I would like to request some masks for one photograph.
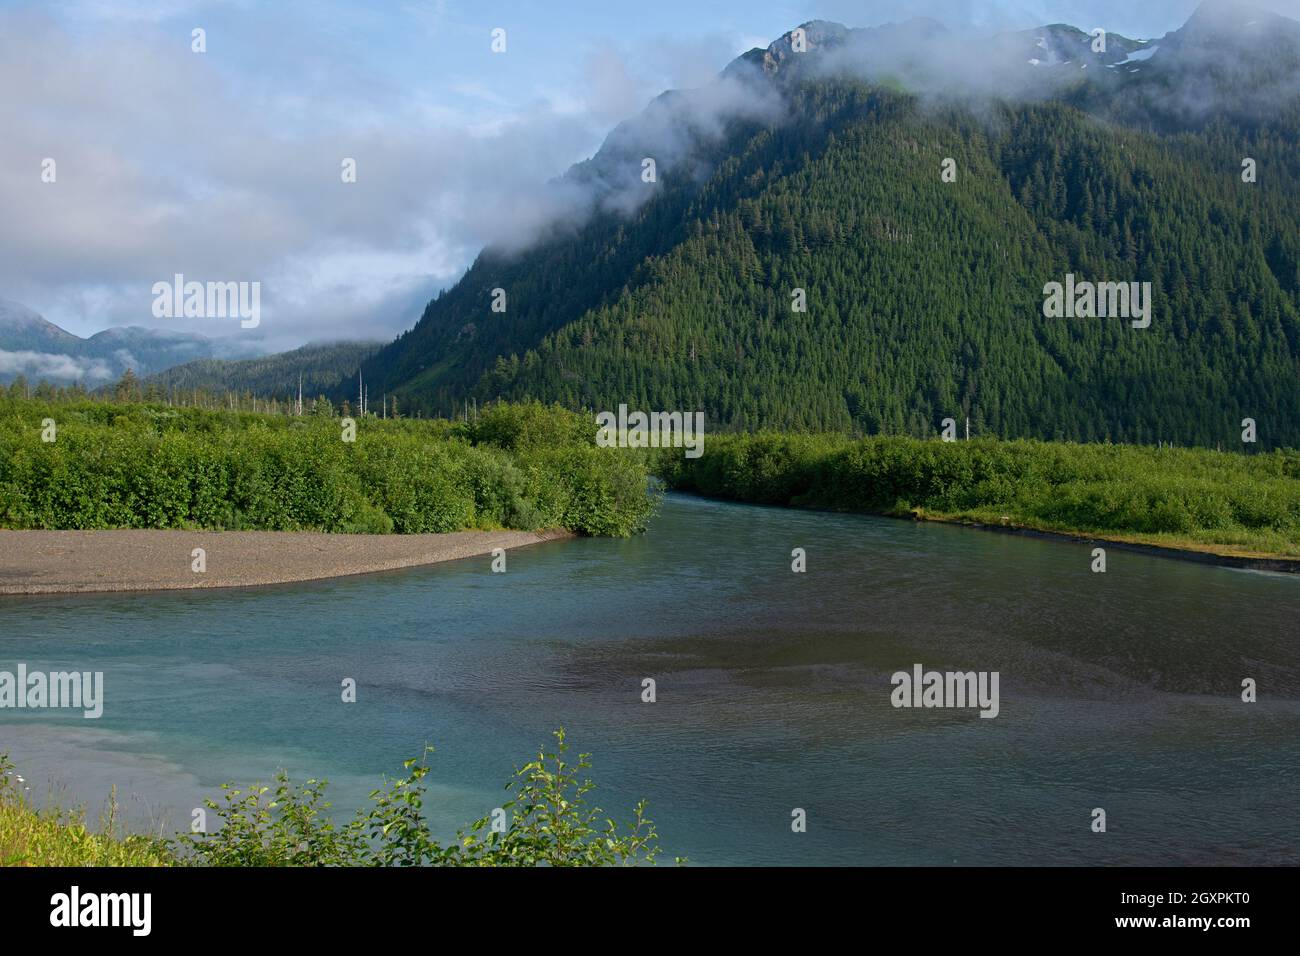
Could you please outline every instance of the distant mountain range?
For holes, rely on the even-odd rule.
[[[304,394],[308,399],[342,390],[347,379],[355,380],[359,364],[380,347],[380,343],[348,342],[308,345],[290,352],[248,357],[246,350],[194,333],[135,327],[109,328],[85,339],[68,332],[20,304],[0,299],[0,385],[22,376],[33,386],[43,381],[56,385],[80,384],[92,391],[112,386],[129,368],[144,385],[154,384],[165,390],[247,393],[267,398],[296,396],[300,377]]]
[[[454,413],[469,398],[538,398],[597,409],[703,410],[711,427],[854,430],[932,435],[943,418],[970,418],[975,434],[1237,446],[1244,418],[1268,423],[1268,444],[1300,442],[1300,22],[1234,3],[1207,2],[1177,31],[1148,42],[1057,25],[989,38],[957,34],[928,19],[863,31],[815,20],[740,58],[709,88],[664,94],[612,132],[596,155],[567,172],[556,189],[585,199],[590,215],[572,218],[523,248],[489,247],[459,282],[430,302],[416,326],[362,364],[366,382],[425,412]],[[1117,319],[1049,317],[1043,304],[1047,283],[1151,283],[1153,312],[1147,329]]]
[[[0,383],[8,383],[21,375],[34,385],[42,381],[60,385],[79,383],[91,388],[119,379],[128,368],[141,377],[192,360],[240,356],[241,350],[195,333],[138,327],[118,327],[107,329],[86,338],[69,333],[23,305],[0,298]]]

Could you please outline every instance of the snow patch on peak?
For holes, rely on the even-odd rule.
[[[1143,49],[1130,52],[1127,58],[1121,62],[1126,63],[1146,60],[1155,54],[1159,48],[1157,44]]]
[[[1147,60],[1153,56],[1159,48],[1159,44],[1153,44],[1140,50],[1134,50],[1129,53],[1126,59],[1108,65],[1112,69],[1118,67]],[[1150,41],[1139,41],[1147,44]]]

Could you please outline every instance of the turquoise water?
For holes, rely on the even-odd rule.
[[[786,511],[670,496],[648,533],[632,540],[564,540],[510,553],[507,574],[491,574],[487,557],[409,571],[257,590],[0,599],[0,668],[101,670],[105,675],[105,712],[96,722],[68,712],[0,710],[0,740],[36,795],[99,810],[113,785],[136,826],[166,831],[189,825],[189,811],[226,781],[267,780],[276,769],[329,778],[337,807],[359,806],[380,777],[433,743],[430,818],[444,832],[492,810],[510,774],[562,723],[577,749],[592,752],[600,805],[620,818],[644,795],[668,850],[706,864],[1300,863],[1300,579],[1110,552],[1107,574],[1092,574],[1089,547],[875,518]],[[999,671],[1000,716],[982,720],[975,710],[893,708],[889,675],[917,663],[928,669]],[[349,676],[359,684],[356,704],[340,702],[340,681]],[[1239,699],[1245,676],[1258,681],[1258,704]],[[806,548],[808,572],[792,574],[790,551]],[[1107,811],[1107,833],[1089,830],[1094,807]],[[807,833],[791,832],[792,809],[807,811]],[[640,700],[645,677],[657,682],[657,703]]]

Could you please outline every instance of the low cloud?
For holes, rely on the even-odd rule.
[[[533,182],[498,192],[487,205],[478,237],[488,247],[514,253],[559,230],[576,228],[595,214],[608,211],[628,216],[653,196],[657,185],[674,176],[701,182],[712,170],[702,158],[702,149],[718,141],[734,121],[780,122],[783,99],[776,86],[755,84],[740,76],[717,77],[701,88],[663,93],[632,118],[617,125],[595,156],[539,190]],[[643,180],[646,159],[654,161],[655,183],[649,184]]]
[[[874,81],[894,82],[929,99],[963,100],[977,108],[992,99],[1020,101],[1046,98],[1081,88],[1127,91],[1118,99],[1123,119],[1156,124],[1195,123],[1221,112],[1247,113],[1274,109],[1277,103],[1300,93],[1300,78],[1291,70],[1269,65],[1293,63],[1300,27],[1293,18],[1300,1],[1252,3],[1247,0],[1212,0],[1178,17],[1173,29],[1145,35],[1120,29],[1131,17],[1096,15],[1063,20],[1046,16],[1050,8],[1061,14],[1069,4],[1039,4],[1036,25],[1024,29],[1025,10],[1015,11],[1003,5],[967,4],[966,14],[944,22],[923,18],[850,31],[843,37],[830,36],[809,67],[814,76],[851,76]],[[1145,74],[1162,70],[1162,82],[1145,83]],[[997,22],[1002,29],[971,26],[970,21]],[[1103,45],[1092,31],[1105,31]],[[1000,16],[975,16],[976,9]]]
[[[83,360],[66,355],[27,351],[0,351],[0,378],[7,381],[21,375],[33,383],[41,381],[60,383],[80,382],[93,386],[109,381],[117,377],[115,371],[107,362],[97,359]]]
[[[0,210],[0,295],[26,303],[59,325],[84,335],[111,325],[138,325],[194,332],[268,350],[333,339],[387,339],[411,326],[435,291],[454,282],[485,245],[518,250],[557,228],[574,227],[598,210],[634,211],[653,192],[640,181],[642,157],[655,158],[660,178],[707,175],[697,153],[738,118],[779,123],[783,105],[774,90],[716,75],[739,50],[736,38],[720,33],[691,37],[583,38],[572,44],[572,75],[538,74],[526,88],[493,72],[444,77],[437,91],[406,82],[350,55],[372,43],[327,25],[336,16],[389,16],[326,4],[329,15],[242,4],[70,2],[52,8],[18,2],[0,10]],[[921,49],[905,31],[870,52],[876,68],[920,71],[927,81],[978,90],[1001,81],[998,52],[957,31]],[[260,281],[263,322],[253,331],[224,320],[154,320],[151,287],[179,273],[194,281]],[[202,56],[188,49],[189,13],[199,11],[204,19],[242,17],[246,52],[260,68],[241,71],[217,42]],[[970,3],[954,11],[956,19],[1002,28],[1037,21],[1077,18],[1049,3],[1022,5]],[[459,12],[450,4],[408,3],[393,8],[413,35],[444,44]],[[826,15],[860,23],[908,16],[900,2],[841,10],[830,0]],[[356,159],[357,182],[341,182],[343,159]],[[57,183],[41,182],[42,162],[57,162]],[[856,51],[831,66],[860,68],[862,51]],[[605,143],[601,160],[564,172]],[[251,38],[247,25],[263,18],[274,22]],[[1013,56],[1007,71],[1028,69]],[[659,97],[665,87],[687,91]]]
[[[187,32],[158,22],[146,4],[113,12],[112,5],[76,4],[82,30],[33,5],[0,10],[0,203],[6,224],[0,235],[0,293],[83,335],[111,325],[139,325],[232,338],[269,351],[327,339],[386,339],[411,326],[432,294],[457,279],[485,243],[527,244],[558,222],[578,221],[593,208],[594,195],[583,186],[545,186],[598,145],[615,118],[646,105],[664,71],[616,45],[590,47],[582,98],[573,101],[552,90],[505,108],[486,86],[473,107],[475,84],[462,82],[459,109],[431,100],[424,90],[392,87],[360,71],[319,87],[338,99],[305,100],[279,88],[253,91],[233,79],[217,52],[191,54]],[[151,287],[179,273],[194,281],[260,281],[263,322],[255,332],[218,319],[153,319]],[[682,51],[667,43],[671,72],[685,73]],[[342,182],[342,162],[356,159],[356,183]],[[45,159],[56,163],[54,183],[41,181]],[[700,46],[717,52],[726,45],[710,40]]]

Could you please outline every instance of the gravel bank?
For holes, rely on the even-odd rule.
[[[568,536],[568,532],[475,531],[413,535],[359,535],[286,532],[193,532],[173,530],[24,531],[0,530],[0,594],[33,594],[242,587],[298,582],[397,569],[489,554],[494,548],[516,548]],[[200,573],[192,569],[194,549],[205,551],[206,570]]]

